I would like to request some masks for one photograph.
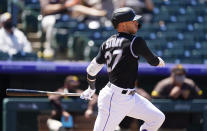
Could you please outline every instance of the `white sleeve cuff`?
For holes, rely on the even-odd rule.
[[[97,75],[99,71],[103,68],[104,64],[99,64],[97,63],[95,57],[91,62],[87,68],[87,73],[92,76],[93,76]]]
[[[165,65],[165,63],[162,58],[158,57],[159,61],[159,64],[156,66],[160,67],[164,67]]]

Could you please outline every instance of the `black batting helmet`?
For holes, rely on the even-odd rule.
[[[132,21],[136,20],[137,21],[143,16],[139,15],[136,15],[133,9],[128,7],[122,7],[124,8],[119,8],[115,10],[114,11],[112,15],[111,21],[115,29],[116,27],[117,29],[118,24],[122,22]],[[139,22],[138,28],[141,28],[141,23]]]

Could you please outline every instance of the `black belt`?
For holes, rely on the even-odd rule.
[[[128,95],[134,95],[136,91],[135,90],[131,90],[123,89],[121,93],[122,94],[127,94],[128,91],[130,91]],[[107,83],[107,85],[110,89],[111,86],[111,83],[109,83],[111,82]]]

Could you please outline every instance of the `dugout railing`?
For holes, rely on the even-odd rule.
[[[53,108],[52,107],[49,102],[47,98],[5,98],[3,101],[3,131],[17,131],[17,113],[26,111],[31,113],[45,110],[49,110]],[[202,99],[187,101],[177,101],[161,99],[155,99],[151,102],[157,107],[164,112],[181,112],[198,113],[202,113],[203,119],[203,127],[202,131],[207,131],[207,100]],[[69,111],[74,112],[80,113],[84,111],[87,107],[87,102],[84,101],[79,99],[73,100],[69,99],[67,100],[63,100],[63,107]]]

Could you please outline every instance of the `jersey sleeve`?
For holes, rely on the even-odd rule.
[[[99,64],[104,64],[105,62],[104,53],[103,46],[103,44],[100,48],[98,53],[96,57],[96,62]]]
[[[145,41],[145,40],[140,37],[136,37],[136,39],[135,37],[131,44],[131,50],[132,54],[136,55],[134,56],[138,56],[140,55],[144,57],[150,65],[157,66],[159,64],[159,60],[157,56],[154,55],[148,47]]]

